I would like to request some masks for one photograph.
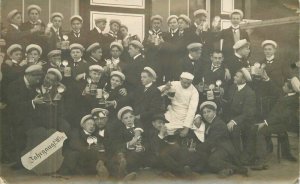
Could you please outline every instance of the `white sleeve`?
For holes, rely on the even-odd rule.
[[[192,93],[191,100],[190,98],[190,103],[188,109],[186,118],[185,118],[183,126],[186,127],[191,128],[193,124],[193,122],[195,115],[198,105],[199,99],[199,95],[196,89],[194,89]]]

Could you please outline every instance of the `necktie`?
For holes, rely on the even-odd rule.
[[[75,31],[74,35],[75,33],[75,37],[79,38],[80,34],[81,33],[76,33]]]
[[[267,60],[267,63],[270,64],[273,62],[273,58],[272,60]]]
[[[219,67],[213,66],[212,65],[211,69],[213,72],[217,70]]]

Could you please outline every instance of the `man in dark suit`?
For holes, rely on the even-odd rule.
[[[8,25],[7,32],[5,39],[7,47],[8,47],[13,44],[19,44],[25,48],[26,46],[26,39],[34,33],[36,33],[40,31],[40,27],[36,26],[28,30],[24,31],[22,31],[19,27],[22,23],[22,17],[21,12],[20,12],[16,9],[9,12],[7,17],[10,24]]]
[[[64,18],[63,14],[62,14],[58,12],[54,12],[56,13],[52,13],[50,19],[52,24],[53,24],[50,29],[51,30],[45,29],[48,31],[46,31],[49,36],[47,44],[48,44],[48,50],[62,49],[61,48],[61,41],[63,40],[62,27],[62,22]]]
[[[175,67],[172,65],[176,64],[173,62],[177,59],[178,61],[178,58],[176,58],[176,50],[168,49],[166,48],[171,48],[170,46],[174,45],[174,43],[178,40],[179,36],[178,21],[178,17],[175,15],[170,15],[167,20],[169,31],[164,34],[163,35],[163,39],[165,43],[162,43],[160,50],[161,50],[161,57],[163,57],[162,61],[163,63],[163,77],[164,77],[162,82],[166,82],[171,80],[173,75],[173,70],[171,70],[171,67]]]
[[[86,48],[87,55],[88,55],[86,59],[88,63],[88,65],[99,65],[103,67],[106,65],[106,62],[104,61],[102,56],[103,56],[102,48],[98,42],[96,42],[88,46],[87,50]]]
[[[247,173],[247,168],[242,168],[240,162],[238,153],[235,149],[230,139],[229,133],[225,123],[217,116],[217,106],[215,102],[209,101],[204,101],[200,106],[200,114],[202,115],[197,117],[194,122],[194,126],[196,130],[194,130],[195,136],[193,137],[201,138],[201,142],[196,145],[196,150],[201,153],[202,152],[209,156],[208,161],[208,165],[211,171],[218,173],[222,176],[228,176],[235,173],[238,173],[246,175]],[[204,126],[204,132],[200,131],[202,126]],[[199,119],[202,117],[202,120]]]
[[[225,58],[230,57],[233,55],[234,55],[234,51],[232,48],[235,43],[240,40],[245,39],[249,42],[250,42],[250,40],[248,34],[245,30],[240,29],[240,26],[239,26],[242,20],[244,15],[242,11],[237,9],[230,14],[231,22],[232,25],[228,28],[221,31],[219,36],[218,37],[219,39],[223,39],[222,49]]]
[[[144,58],[144,57],[141,53],[143,46],[139,41],[135,40],[134,40],[129,43],[129,51],[128,49],[129,54],[132,59],[132,61],[131,61],[124,67],[123,72],[125,74],[126,78],[126,82],[125,84],[130,93],[131,92],[135,90],[134,89],[140,85],[140,75],[144,68],[146,64]]]
[[[249,55],[250,51],[250,43],[245,39],[237,41],[234,45],[233,48],[235,52],[231,57],[227,57],[226,61],[224,60],[225,67],[227,67],[231,75],[234,76],[238,70],[239,70],[244,67],[246,68],[250,68],[250,63],[248,60]],[[225,58],[225,53],[224,56]]]
[[[45,25],[40,19],[40,14],[42,10],[38,5],[30,5],[27,7],[27,11],[29,20],[25,22],[20,26],[20,30],[25,31],[31,30],[31,29],[35,27],[40,29],[38,32],[34,33],[27,37],[26,42],[27,46],[29,44],[36,44],[42,47],[43,50],[48,50],[44,47],[46,47],[46,40],[43,36],[42,38],[42,34],[44,34],[45,29]]]
[[[283,90],[286,96],[281,97],[263,122],[258,124],[258,130],[262,135],[269,136],[273,133],[278,134],[281,142],[282,150],[282,156],[286,159],[294,162],[298,160],[291,154],[289,144],[288,136],[286,131],[293,129],[299,129],[299,118],[298,114],[299,110],[299,95],[293,89],[290,81],[288,79],[283,86]],[[261,148],[264,149],[266,148]]]
[[[230,133],[231,138],[236,150],[243,154],[242,157],[243,161],[248,162],[252,159],[255,148],[253,144],[255,133],[253,136],[253,122],[255,121],[256,107],[256,97],[254,91],[249,87],[247,82],[249,82],[252,80],[250,74],[246,68],[242,68],[242,69],[238,71],[235,75],[234,79],[234,83],[228,91],[228,93],[225,98],[228,103],[226,108],[222,108],[225,110],[224,115],[227,122],[227,126]],[[241,139],[243,144],[243,148],[241,148]]]
[[[129,104],[133,107],[136,118],[140,120],[143,124],[143,127],[145,127],[146,135],[147,136],[149,132],[148,132],[150,128],[152,128],[150,123],[149,120],[153,115],[157,113],[162,112],[162,100],[160,91],[159,91],[154,83],[155,80],[157,76],[155,71],[151,68],[149,67],[145,67],[141,73],[141,79],[142,85],[138,86],[137,86],[136,90],[132,92],[129,96],[124,102],[120,102],[120,104]]]
[[[260,65],[265,65],[265,69],[267,73],[267,74],[274,83],[280,88],[283,86],[285,79],[289,77],[289,63],[286,62],[286,63],[281,60],[277,57],[275,57],[276,50],[277,48],[277,44],[275,41],[271,40],[264,40],[266,41],[262,42],[262,46],[264,51],[265,57],[260,63],[262,64]]]
[[[204,64],[202,60],[201,59],[202,50],[203,46],[201,43],[192,43],[187,46],[188,54],[188,55],[184,57],[181,61],[181,70],[177,75],[177,77],[178,79],[182,72],[188,72],[194,75],[193,85],[194,84],[198,84],[201,80],[202,73],[201,75],[201,73],[203,64]]]
[[[109,24],[110,28],[109,32],[105,34],[103,38],[104,38],[102,46],[103,50],[103,57],[106,59],[110,57],[111,57],[110,52],[110,45],[113,41],[114,42],[121,40],[121,38],[119,32],[121,24],[121,21],[118,19],[111,19]]]
[[[187,45],[188,45],[196,40],[196,34],[189,29],[190,25],[191,25],[191,21],[189,17],[185,15],[180,15],[178,18],[178,29],[179,29],[178,33],[178,37],[175,38],[175,35],[172,41],[174,38],[174,41],[164,42],[161,46],[161,48],[162,52],[171,53],[172,53],[173,57],[172,59],[174,59],[169,69],[170,70],[172,75],[170,79],[167,80],[179,80],[178,76],[177,76],[181,69],[180,68],[180,59],[184,57],[187,53]]]
[[[35,105],[44,103],[42,97],[36,96],[35,87],[37,87],[40,82],[42,78],[43,74],[42,66],[38,65],[32,65],[25,70],[24,78],[20,78],[10,84],[6,90],[7,101],[8,109],[8,115],[11,119],[7,121],[11,123],[13,132],[12,133],[13,137],[14,137],[13,141],[15,146],[15,154],[17,161],[20,161],[21,153],[25,146],[26,137],[26,133],[33,125],[32,121],[33,121],[32,117],[34,116]],[[17,163],[16,168],[20,168],[21,163]]]
[[[94,29],[90,30],[89,35],[88,33],[87,44],[90,45],[94,43],[97,42],[101,45],[104,43],[104,35],[103,30],[104,32],[107,23],[107,19],[105,18],[99,18],[95,19],[95,25]]]
[[[196,33],[197,37],[197,42],[201,43],[203,46],[203,56],[202,56],[205,60],[209,60],[209,55],[212,50],[213,46],[213,35],[210,30],[208,26],[207,19],[207,11],[203,9],[198,9],[193,13],[194,17],[194,24],[191,25],[191,30]]]
[[[70,44],[77,43],[78,43],[84,46],[84,47],[88,47],[87,46],[86,40],[87,36],[83,31],[82,29],[83,21],[82,17],[78,15],[75,15],[70,18],[71,26],[72,30],[67,34],[68,38],[68,39],[70,42]]]

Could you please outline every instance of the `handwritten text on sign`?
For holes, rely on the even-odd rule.
[[[30,170],[32,169],[49,157],[51,155],[61,148],[62,148],[64,140],[67,139],[65,133],[60,132],[56,132],[53,134],[48,138],[33,149],[24,155],[21,159],[23,165],[26,169]]]

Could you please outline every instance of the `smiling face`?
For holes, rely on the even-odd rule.
[[[204,107],[202,110],[202,115],[205,120],[209,123],[212,123],[212,121],[216,115],[216,110],[210,109],[212,108]]]
[[[122,116],[121,121],[123,122],[125,126],[130,127],[134,126],[134,124],[135,116],[134,116],[132,111],[127,111],[129,112],[125,112]]]
[[[269,44],[267,45],[265,45],[263,49],[264,49],[264,53],[266,57],[270,57],[274,55],[276,51],[275,47],[273,45]]]
[[[121,78],[115,75],[113,75],[110,80],[111,85],[112,89],[114,89],[122,85],[123,82],[122,82]]]

